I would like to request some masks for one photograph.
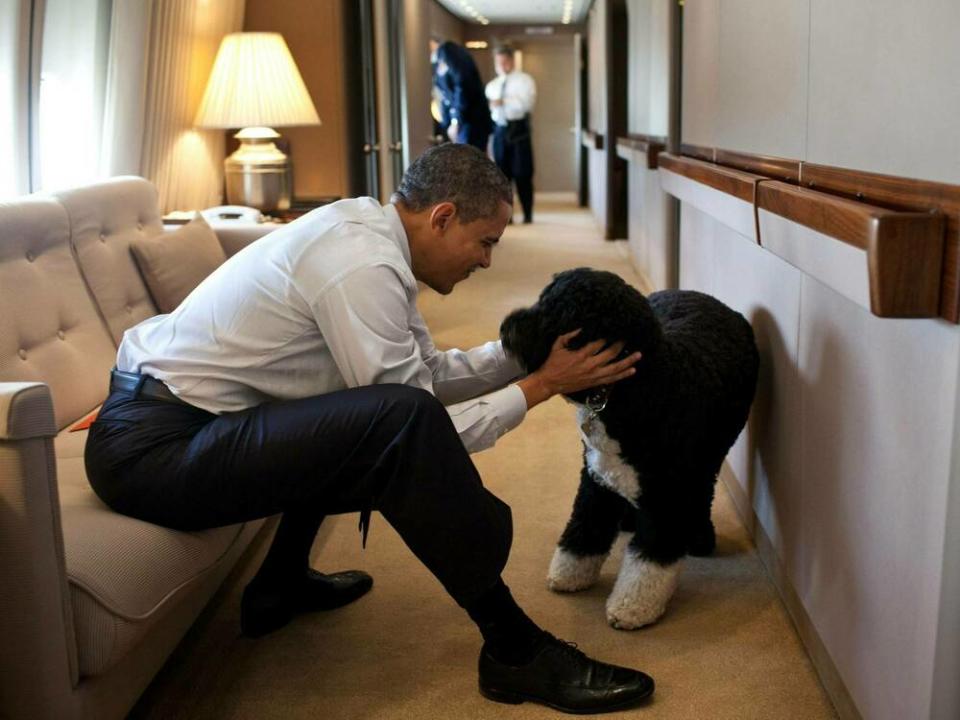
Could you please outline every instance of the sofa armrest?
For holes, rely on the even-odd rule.
[[[2,382],[0,386],[0,440],[13,440],[40,437],[54,437],[57,432],[51,397],[48,386],[42,383],[32,382]]]
[[[256,240],[283,226],[283,224],[269,222],[249,225],[212,222],[210,224],[216,234],[227,257],[232,256]]]
[[[0,584],[0,694],[4,707],[18,717],[53,718],[70,716],[64,711],[74,703],[72,689],[77,679],[76,648],[65,566],[53,440],[56,430],[48,386],[37,383],[0,383]]]

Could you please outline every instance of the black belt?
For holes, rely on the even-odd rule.
[[[142,397],[189,405],[185,401],[176,396],[163,382],[149,376],[136,373],[124,372],[115,369],[111,371],[110,392],[130,393],[135,398]]]

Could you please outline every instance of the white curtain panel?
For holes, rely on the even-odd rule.
[[[39,51],[40,60],[38,176],[33,178],[34,189],[50,191],[81,185],[98,179],[99,172],[105,89],[109,51],[112,0],[45,0],[42,41]]]
[[[147,93],[148,54],[151,23],[155,0],[118,0],[113,3],[110,26],[110,34],[99,164],[100,175],[106,177],[121,175],[141,175],[141,149],[143,141]]]
[[[162,211],[200,209],[221,203],[225,141],[223,131],[194,129],[193,122],[220,42],[224,35],[242,29],[244,0],[157,0],[153,5],[150,22],[145,111],[140,173],[154,182],[159,191]]]
[[[30,149],[29,115],[31,4],[30,0],[0,0],[0,201],[30,192]]]

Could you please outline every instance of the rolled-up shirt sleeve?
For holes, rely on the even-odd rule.
[[[500,388],[522,376],[523,372],[518,362],[504,350],[500,341],[492,341],[468,350],[453,349],[441,352],[437,350],[422,317],[417,309],[412,307],[410,326],[421,352],[422,358],[432,375],[435,394],[445,405],[460,402]]]
[[[327,285],[310,304],[315,319],[347,387],[392,383],[409,385],[429,391],[443,402],[466,449],[472,453],[492,447],[501,436],[521,423],[528,408],[522,390],[516,385],[501,387],[519,373],[519,369],[497,343],[448,357],[436,350],[397,269],[386,263],[355,268]],[[440,370],[437,380],[424,355]],[[471,389],[477,389],[480,393],[493,388],[498,390],[470,397]],[[419,344],[427,341],[425,349]]]

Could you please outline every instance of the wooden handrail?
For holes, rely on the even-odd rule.
[[[766,178],[756,174],[721,166],[713,163],[684,156],[661,152],[658,159],[659,167],[679,174],[750,203],[754,203],[754,189],[757,182]]]
[[[752,204],[759,223],[759,210],[764,210],[866,251],[870,284],[870,310],[881,317],[940,317],[960,323],[960,186],[867,173],[785,159],[685,144],[681,146],[682,155],[659,153],[659,166]]]
[[[715,163],[722,165],[736,168],[768,177],[795,183],[799,183],[801,161],[797,160],[763,155],[751,154],[725,150],[715,149]]]
[[[646,168],[655,170],[658,166],[658,156],[666,148],[666,138],[648,135],[631,133],[617,137],[617,146],[627,148],[632,151],[640,152],[646,154]]]
[[[945,217],[937,213],[892,210],[800,187],[776,180],[759,181],[756,190],[756,209],[765,210],[866,251],[870,284],[871,312],[882,317],[932,317],[939,314]]]
[[[683,143],[680,147],[680,155],[684,156],[691,157],[709,162],[713,162],[715,158],[715,148],[706,146]]]
[[[946,223],[941,285],[940,316],[954,323],[960,322],[960,186],[943,183],[871,173],[804,162],[801,169],[801,182],[803,186],[893,209],[940,212],[944,214]]]
[[[582,144],[586,147],[597,150],[604,150],[604,138],[603,134],[592,130],[584,129],[582,132]]]

